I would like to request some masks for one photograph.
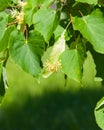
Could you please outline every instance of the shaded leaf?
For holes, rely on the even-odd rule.
[[[7,79],[5,74],[3,73],[5,73],[5,69],[2,65],[1,63],[0,68],[0,96],[4,96],[6,87],[7,87]]]
[[[99,0],[76,0],[74,1],[85,3],[92,4],[96,5],[98,1]]]
[[[104,0],[98,0],[98,2],[100,5],[104,5]]]

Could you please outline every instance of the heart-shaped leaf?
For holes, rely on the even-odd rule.
[[[93,11],[90,15],[86,16],[81,17],[83,18],[79,18],[77,17],[73,18],[74,28],[75,30],[79,30],[86,39],[92,44],[94,48],[97,52],[104,53],[104,28],[103,30],[104,26],[104,17],[102,12],[98,10]]]
[[[31,74],[34,76],[39,76],[39,75],[41,71],[41,57],[44,52],[45,43],[43,37],[40,33],[36,31],[32,31],[29,33],[29,37],[28,42],[26,40],[24,36],[21,32],[15,31],[14,31],[11,36],[10,41],[10,54],[13,59],[14,60],[16,64],[20,65],[22,68],[22,69]]]

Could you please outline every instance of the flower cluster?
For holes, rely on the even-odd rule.
[[[16,20],[19,25],[23,24],[24,20],[24,13],[22,12],[18,12],[18,15],[16,16]]]
[[[26,2],[18,1],[18,3],[16,7],[11,10],[11,16],[14,20],[13,24],[14,23],[15,24],[16,22],[18,26],[16,27],[20,29],[22,23],[23,25],[24,21],[24,15],[23,8],[26,4]]]
[[[51,64],[48,59],[44,64],[43,67],[44,65],[45,70],[49,72],[49,71],[56,72],[58,71],[61,66],[61,63],[58,61],[56,61]]]
[[[63,32],[58,40],[54,45],[51,52],[49,57],[48,60],[45,61],[43,65],[43,77],[45,78],[49,77],[52,73],[57,72],[61,67],[61,62],[59,60],[60,55],[65,51],[65,35],[64,37],[65,31],[63,31]]]

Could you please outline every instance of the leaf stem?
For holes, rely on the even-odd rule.
[[[74,31],[74,37],[76,41],[76,37],[74,27],[74,23],[72,18],[72,14],[70,12],[69,16],[70,14],[70,18],[72,25],[72,27]]]
[[[25,25],[22,32],[23,32],[24,35],[25,33],[26,40],[26,44],[28,40],[28,32],[27,25]]]

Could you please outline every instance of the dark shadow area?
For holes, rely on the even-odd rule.
[[[55,90],[45,90],[42,94],[35,96],[30,96],[28,95],[26,100],[21,106],[17,101],[13,101],[13,103],[9,106],[4,105],[1,109],[0,112],[0,130],[100,130],[96,124],[94,116],[94,108],[98,100],[103,96],[104,96],[104,90],[103,88],[99,90],[91,90],[81,89],[80,91],[76,92],[71,92],[68,90],[64,90],[64,91],[59,89]],[[17,97],[21,100],[22,95],[19,97],[17,93]]]

